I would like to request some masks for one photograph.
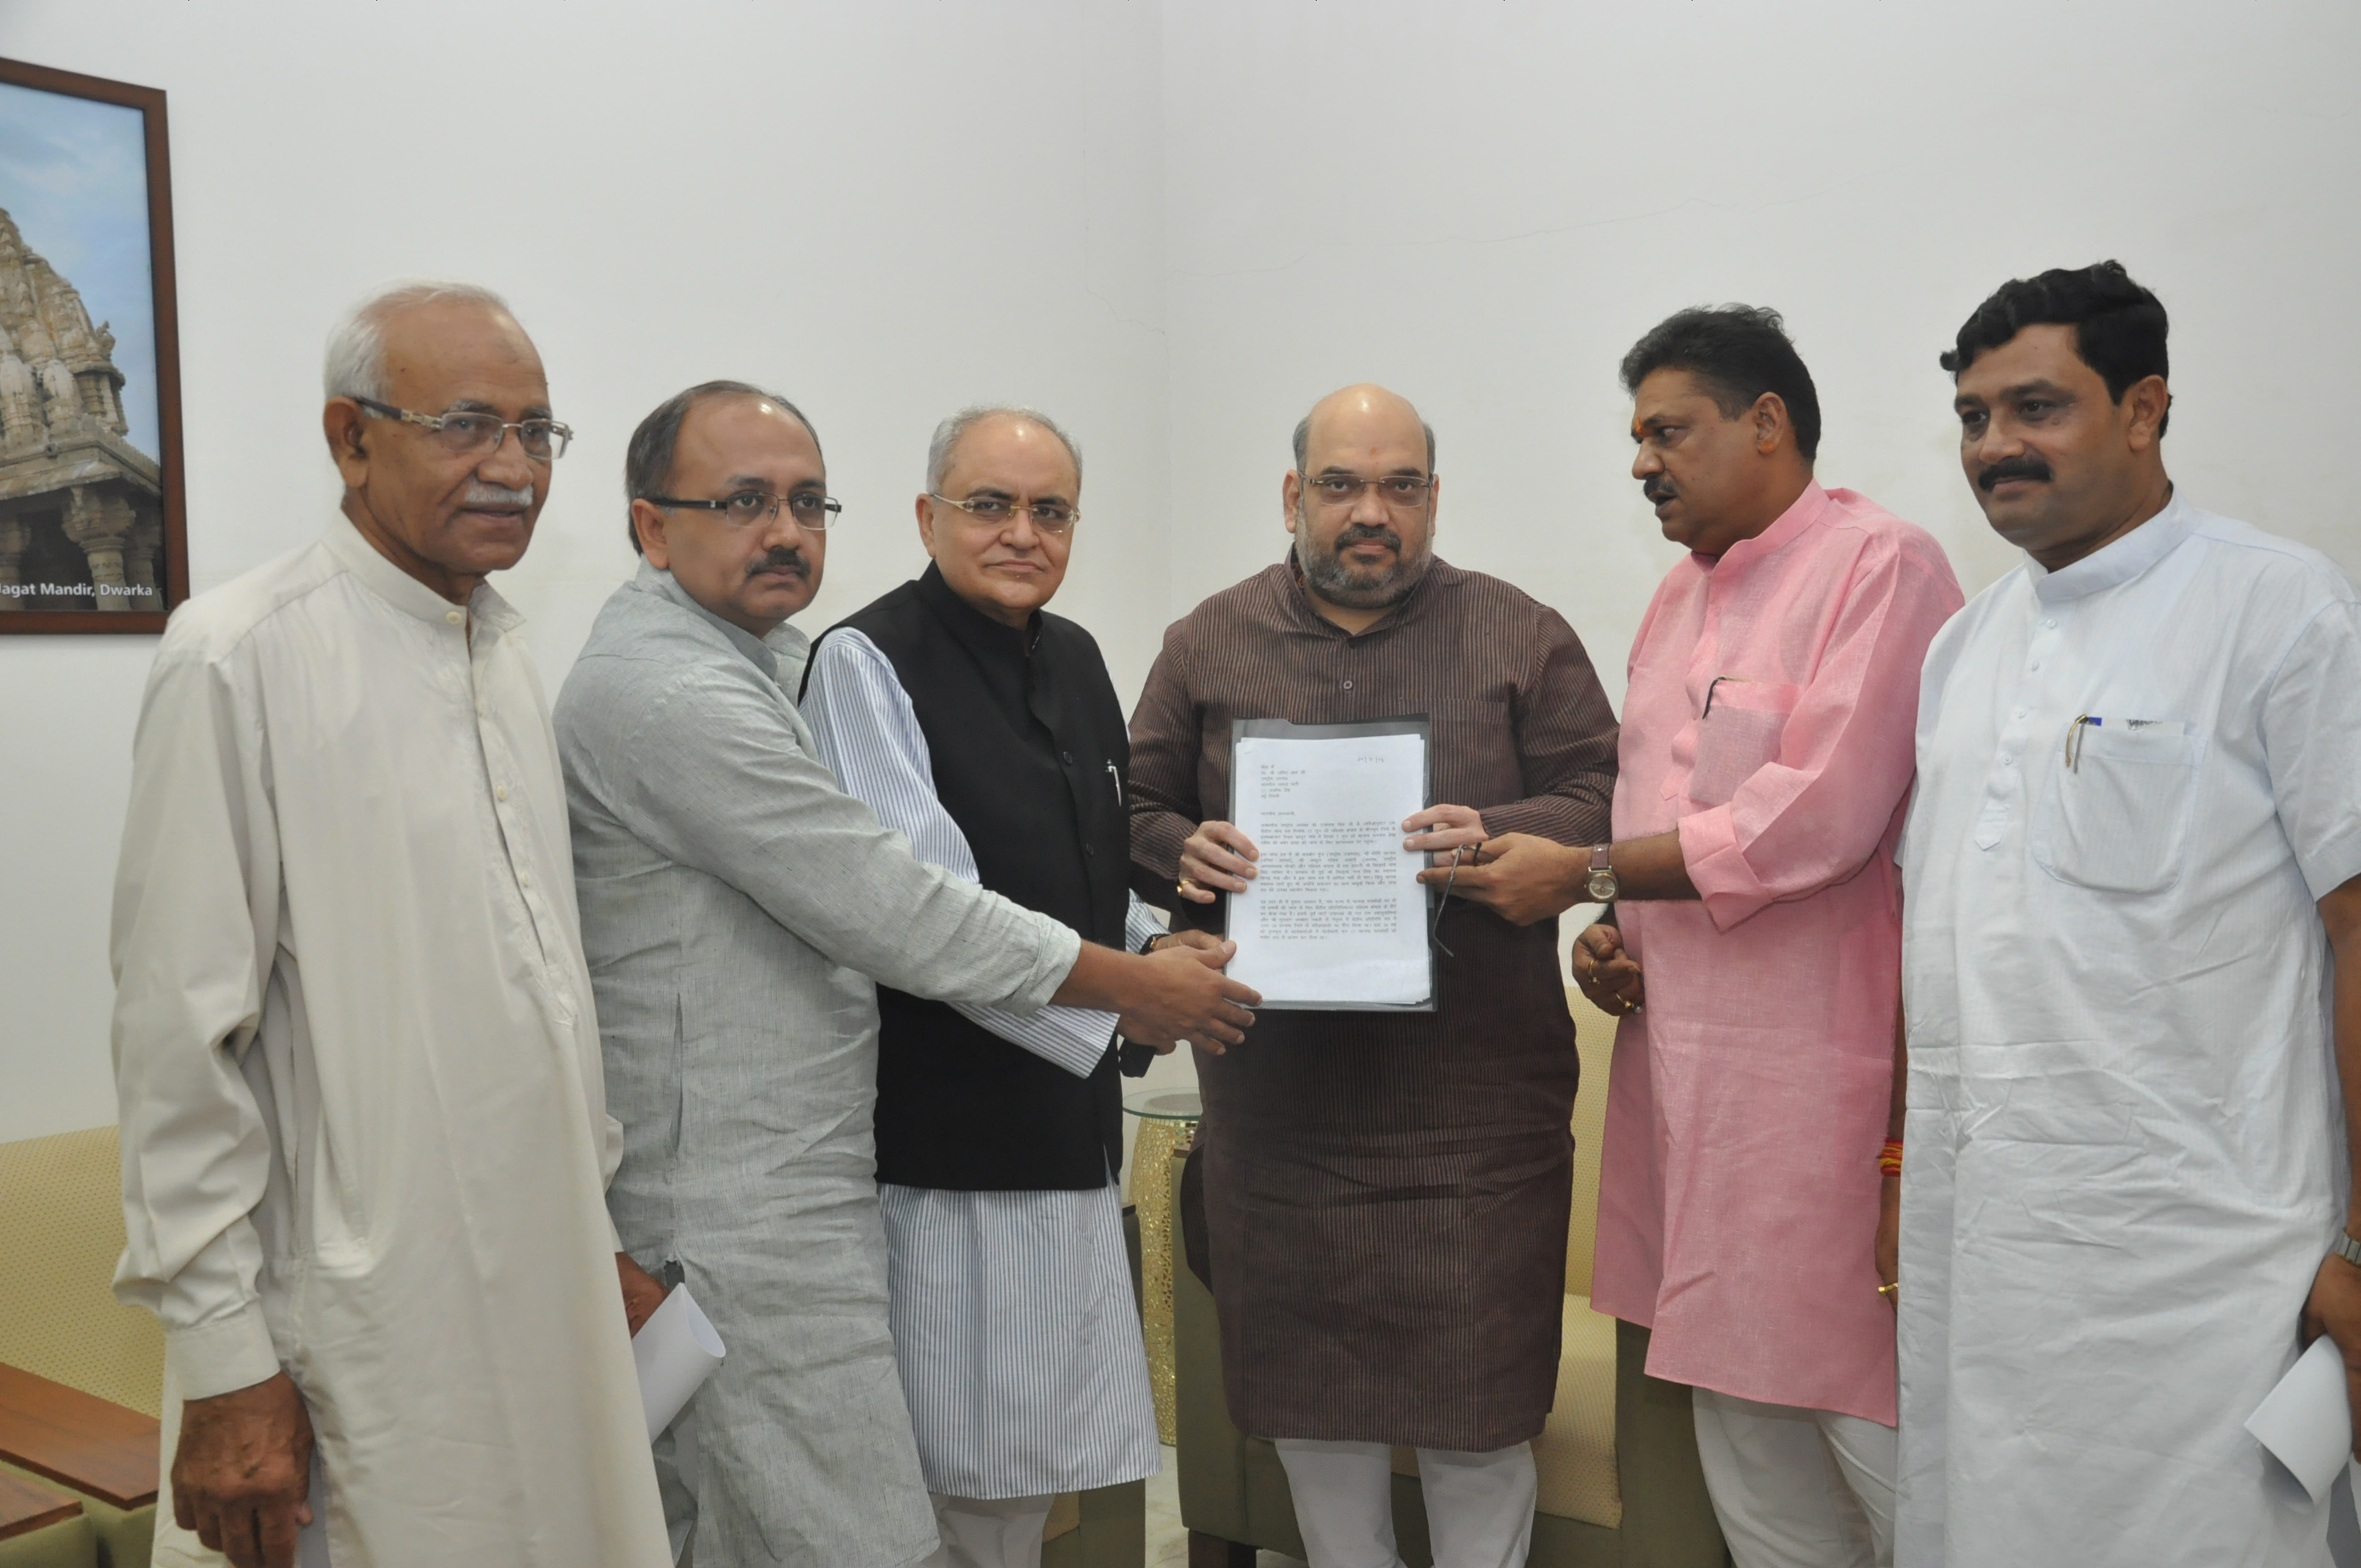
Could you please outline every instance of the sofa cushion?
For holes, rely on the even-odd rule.
[[[1621,1527],[1622,1507],[1616,1455],[1617,1332],[1614,1319],[1592,1310],[1587,1295],[1565,1297],[1562,1349],[1554,1406],[1533,1446],[1538,1477],[1537,1512],[1613,1529]]]
[[[1566,991],[1568,1007],[1576,1024],[1581,1066],[1579,1092],[1570,1124],[1575,1143],[1574,1201],[1570,1211],[1565,1289],[1572,1295],[1587,1297],[1592,1291],[1592,1275],[1609,1076],[1618,1024],[1571,986]]]
[[[161,1413],[162,1333],[152,1314],[115,1301],[110,1281],[125,1244],[116,1130],[109,1126],[0,1145],[0,1361],[154,1418]]]

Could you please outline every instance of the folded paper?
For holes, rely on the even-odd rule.
[[[2317,1507],[2325,1502],[2335,1478],[2345,1470],[2353,1447],[2353,1428],[2344,1359],[2336,1344],[2324,1333],[2314,1342],[2245,1422],[2246,1430],[2288,1470]]]
[[[685,1284],[675,1287],[631,1340],[650,1442],[653,1442],[678,1416],[686,1404],[724,1359],[725,1346]]]

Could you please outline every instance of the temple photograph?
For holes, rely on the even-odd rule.
[[[0,618],[42,611],[162,612],[167,572],[143,119],[137,109],[0,82]]]

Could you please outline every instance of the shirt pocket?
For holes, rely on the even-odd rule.
[[[1697,722],[1695,758],[1685,793],[1695,805],[1710,808],[1728,803],[1754,773],[1776,760],[1788,719],[1803,693],[1799,685],[1720,677],[1711,685],[1704,716]]]
[[[2136,894],[2160,892],[2177,882],[2187,856],[2200,768],[2208,742],[2183,722],[2133,720],[2095,722],[2082,728],[2074,739],[2072,765],[2061,761],[2052,771],[2033,825],[2031,847],[2034,859],[2047,874],[2068,884],[2099,892]]]

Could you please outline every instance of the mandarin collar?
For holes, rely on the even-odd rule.
[[[983,657],[1027,659],[1038,642],[1043,621],[1038,609],[1030,615],[1024,629],[1015,628],[981,611],[950,588],[932,561],[917,582],[917,595],[961,641]]]
[[[1718,557],[1696,555],[1701,566],[1719,575],[1745,567],[1777,552],[1818,521],[1829,503],[1827,491],[1815,479],[1809,481],[1798,496],[1762,533],[1736,542]]]
[[[452,615],[461,608],[412,576],[378,550],[347,517],[340,514],[323,537],[327,548],[365,587],[401,612],[435,625],[454,624]],[[474,589],[465,608],[466,617],[496,633],[505,633],[522,625],[524,618],[486,581]]]
[[[2196,521],[2192,509],[2184,505],[2176,488],[2163,510],[2103,548],[2053,573],[2027,554],[2025,564],[2037,597],[2046,603],[2070,600],[2128,583],[2170,554],[2193,531]]]
[[[722,633],[735,648],[774,682],[777,682],[779,654],[765,641],[707,609],[694,598],[667,570],[657,568],[642,557],[632,587],[668,599],[703,620]]]

